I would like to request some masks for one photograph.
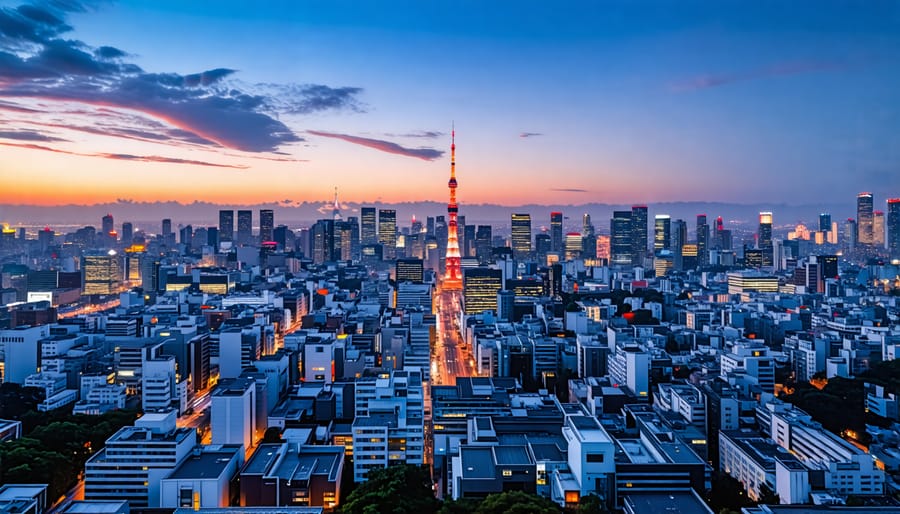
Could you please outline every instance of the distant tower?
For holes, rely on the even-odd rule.
[[[451,163],[450,178],[448,184],[449,191],[447,241],[445,268],[445,274],[442,284],[442,289],[458,291],[462,289],[462,277],[460,263],[461,257],[458,240],[458,205],[456,199],[457,182],[455,172],[455,128],[451,132]]]
[[[874,210],[873,197],[872,193],[866,192],[861,192],[857,198],[857,227],[858,235],[857,242],[863,244],[872,244],[873,240]]]
[[[338,201],[338,189],[336,186],[335,188],[333,206],[333,221],[342,221],[342,217],[340,211],[340,205]]]

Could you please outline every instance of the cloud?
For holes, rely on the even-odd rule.
[[[590,193],[591,191],[583,189],[575,188],[551,188],[550,191],[558,192],[577,193]]]
[[[30,130],[0,130],[0,138],[24,141],[43,142],[66,142],[68,140],[47,135]]]
[[[521,132],[519,135],[520,138],[527,138],[539,136],[543,136],[544,134],[543,133],[529,132]]]
[[[415,138],[435,139],[441,137],[445,135],[445,133],[437,131],[415,131],[411,132],[398,134],[388,133],[383,134],[388,137]]]
[[[846,62],[826,61],[797,61],[777,64],[763,68],[741,72],[727,74],[708,74],[698,76],[672,84],[670,89],[676,92],[694,91],[754,80],[803,74],[846,70],[855,66]]]
[[[235,165],[216,163],[204,161],[165,157],[152,155],[146,156],[127,154],[105,153],[86,153],[70,151],[37,144],[27,143],[9,143],[0,141],[0,146],[14,147],[19,148],[44,151],[69,155],[85,157],[95,157],[116,160],[178,164],[192,165],[208,167],[239,169],[247,169],[249,166],[241,165]]]
[[[221,67],[190,74],[148,72],[126,60],[129,55],[125,50],[110,46],[92,47],[80,41],[60,37],[74,29],[65,22],[66,12],[85,10],[86,3],[62,0],[53,0],[39,5],[25,4],[16,8],[0,6],[0,96],[15,103],[30,100],[80,103],[91,106],[134,111],[163,122],[181,133],[163,133],[175,142],[193,138],[191,143],[251,152],[272,152],[284,145],[303,140],[277,117],[281,114],[307,114],[331,110],[362,110],[357,98],[363,90],[357,87],[335,87],[319,84],[279,84],[246,85],[234,79],[237,70]],[[126,130],[110,131],[108,135],[129,138]],[[13,108],[0,106],[5,111]]]
[[[307,133],[318,136],[338,139],[355,144],[394,154],[417,158],[428,161],[432,161],[442,156],[444,152],[436,149],[423,147],[417,148],[406,148],[392,142],[337,133],[309,130]]]

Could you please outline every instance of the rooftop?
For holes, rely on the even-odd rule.
[[[181,465],[177,468],[169,478],[174,479],[218,479],[241,450],[241,445],[222,445],[219,449],[210,449],[204,448],[199,455],[195,454],[185,459]]]

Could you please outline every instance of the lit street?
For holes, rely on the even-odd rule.
[[[466,350],[458,328],[458,314],[461,309],[461,293],[457,291],[445,291],[436,297],[436,303],[438,319],[437,338],[432,364],[432,382],[437,385],[454,385],[456,377],[465,377],[476,376],[474,365],[470,352]]]

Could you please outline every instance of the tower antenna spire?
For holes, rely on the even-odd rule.
[[[458,238],[458,206],[456,198],[456,190],[458,186],[455,171],[455,120],[451,125],[451,146],[450,179],[448,183],[449,190],[447,244],[445,263],[445,272],[442,284],[442,290],[462,290],[461,259]]]

